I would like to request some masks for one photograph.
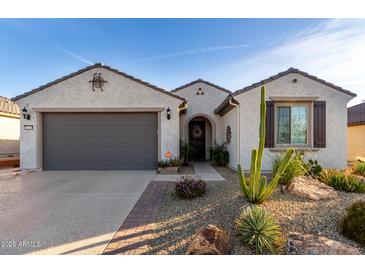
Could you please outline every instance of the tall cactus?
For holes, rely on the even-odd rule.
[[[292,157],[294,150],[293,148],[289,148],[277,172],[271,182],[267,183],[267,179],[266,176],[261,176],[262,157],[263,155],[265,139],[266,129],[266,104],[265,100],[266,96],[266,91],[264,86],[262,86],[261,89],[260,117],[259,140],[259,146],[258,151],[256,148],[252,150],[251,157],[250,175],[249,179],[245,179],[244,173],[240,164],[238,166],[241,190],[248,201],[252,203],[257,203],[259,204],[265,201],[273,192],[277,186],[280,178],[287,166]]]

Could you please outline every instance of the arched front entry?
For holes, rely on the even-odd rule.
[[[204,114],[197,114],[189,118],[186,123],[185,132],[186,134],[185,139],[193,148],[194,153],[193,154],[193,160],[209,160],[209,151],[212,146],[215,142],[215,132],[216,130],[214,122],[210,117]]]

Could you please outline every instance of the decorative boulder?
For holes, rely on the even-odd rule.
[[[186,252],[187,255],[225,255],[229,254],[229,243],[227,235],[225,231],[221,229],[214,225],[210,224],[200,230],[193,238]]]
[[[312,200],[316,200],[331,199],[338,197],[337,192],[331,187],[309,176],[299,176],[292,179],[288,184],[287,189],[290,194]]]
[[[358,249],[349,245],[320,236],[308,234],[303,234],[294,232],[290,232],[288,237],[287,248],[286,253],[292,255],[361,255]]]

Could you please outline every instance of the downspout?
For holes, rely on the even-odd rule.
[[[236,107],[237,107],[238,111],[237,128],[237,148],[238,152],[237,163],[240,163],[240,105],[238,104],[233,103],[233,98],[231,95],[231,98],[228,103],[233,106]]]
[[[187,109],[188,107],[188,103],[189,102],[185,101],[184,100],[182,108],[179,105],[178,110],[177,112],[179,116],[179,121],[177,125],[177,130],[178,134],[177,139],[177,153],[178,151],[177,155],[179,159],[180,157],[180,112]]]

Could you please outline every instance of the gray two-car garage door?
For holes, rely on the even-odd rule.
[[[43,113],[43,170],[98,170],[141,169],[153,169],[157,167],[158,153],[158,130],[157,113],[150,113],[143,112],[139,113]]]

